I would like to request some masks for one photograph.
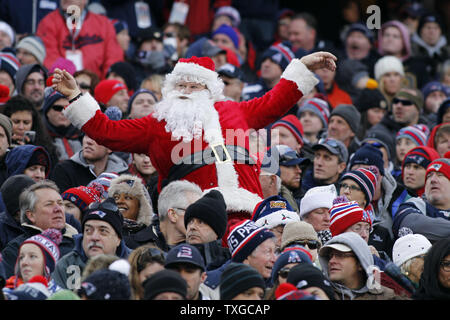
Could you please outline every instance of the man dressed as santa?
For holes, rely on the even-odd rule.
[[[206,192],[211,189],[217,189],[223,194],[227,207],[229,226],[244,218],[250,218],[256,204],[262,201],[262,192],[258,177],[259,168],[249,153],[248,131],[252,129],[258,130],[267,126],[280,118],[304,95],[308,94],[318,82],[312,71],[325,67],[335,71],[337,57],[327,52],[316,52],[298,59],[293,59],[283,73],[280,81],[274,88],[262,97],[240,102],[225,101],[223,94],[224,84],[215,71],[214,61],[206,57],[193,57],[186,59],[179,59],[172,72],[167,75],[162,90],[162,99],[155,107],[155,111],[145,118],[113,121],[101,112],[99,105],[89,93],[82,95],[73,77],[67,71],[56,69],[54,73],[53,87],[68,98],[71,103],[64,109],[64,114],[70,121],[98,143],[115,151],[148,154],[159,175],[158,191],[172,180],[184,179],[197,184]]]

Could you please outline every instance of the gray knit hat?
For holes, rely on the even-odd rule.
[[[4,129],[7,136],[8,141],[9,145],[11,145],[12,127],[12,123],[11,119],[3,114],[0,114],[0,127],[1,125]]]
[[[361,116],[360,113],[355,106],[347,104],[340,104],[331,112],[330,119],[335,115],[342,116],[349,125],[351,129],[354,133],[357,133],[359,129],[359,125],[361,120]]]
[[[28,51],[37,59],[40,64],[43,64],[44,61],[46,56],[46,50],[44,44],[39,36],[31,35],[20,40],[16,46],[16,49],[20,49],[18,48],[24,49]]]

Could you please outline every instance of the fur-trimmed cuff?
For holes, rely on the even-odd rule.
[[[298,59],[293,59],[286,68],[283,73],[281,77],[287,80],[292,81],[296,83],[299,90],[305,95],[309,94],[314,87],[320,81],[316,77],[313,72],[312,72]]]
[[[64,114],[70,121],[74,126],[80,129],[94,116],[97,110],[101,110],[97,102],[89,93],[85,93],[82,97],[78,99],[64,109]]]

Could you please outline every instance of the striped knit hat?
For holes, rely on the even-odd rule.
[[[1,52],[0,55],[0,70],[4,71],[9,74],[14,83],[15,82],[16,76],[16,74],[20,66],[21,66],[19,61],[15,55],[11,53],[7,52]]]
[[[450,181],[450,159],[448,158],[440,158],[431,162],[427,169],[425,179],[425,183],[429,173],[434,171],[435,172],[439,172],[443,173]]]
[[[61,194],[62,200],[67,200],[71,202],[79,208],[82,213],[89,208],[87,207],[93,202],[101,202],[101,194],[99,190],[90,187],[82,186],[77,187],[69,188]]]
[[[418,146],[425,146],[427,142],[430,132],[429,128],[425,125],[421,124],[417,124],[409,126],[408,126],[401,129],[397,132],[396,139],[397,140],[401,138],[407,138],[409,139]]]
[[[373,198],[375,191],[377,183],[377,177],[376,173],[380,171],[374,166],[368,168],[361,168],[347,172],[341,177],[340,182],[346,179],[350,179],[356,182],[361,189],[365,196],[366,202],[366,207],[370,204]]]
[[[311,111],[321,119],[324,128],[327,128],[330,115],[330,112],[328,104],[325,100],[318,98],[314,98],[306,100],[303,104],[302,104],[298,110],[297,115],[300,119],[301,114],[306,111]]]
[[[268,58],[269,58],[275,63],[279,65],[282,71],[286,70],[285,69],[291,61],[291,60],[295,58],[295,56],[291,49],[285,45],[281,44],[283,43],[279,43],[271,46],[263,52],[263,53],[260,60],[261,62]]]
[[[348,228],[355,224],[359,222],[366,222],[372,225],[372,221],[369,215],[360,207],[356,201],[341,202],[343,197],[339,197],[334,200],[334,206],[329,210],[330,216],[330,230],[333,237],[345,232]]]
[[[302,136],[303,136],[303,127],[301,123],[297,117],[291,114],[284,117],[277,121],[272,125],[271,129],[273,129],[279,126],[282,126],[286,128],[293,134],[300,145],[303,146],[304,144]]]
[[[288,223],[295,221],[300,221],[299,215],[297,213],[291,206],[286,199],[278,195],[274,195],[267,198],[262,201],[256,205],[252,216],[252,220],[254,221],[257,226],[264,227],[271,229],[276,227],[280,225],[285,225]]]
[[[253,221],[246,219],[233,226],[231,231],[227,238],[227,242],[231,253],[231,260],[234,262],[242,262],[262,243],[266,240],[275,236],[269,229],[265,228],[258,227]]]

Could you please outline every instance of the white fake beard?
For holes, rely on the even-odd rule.
[[[185,94],[175,90],[170,92],[156,105],[153,115],[158,121],[165,120],[167,124],[165,125],[166,132],[171,132],[174,139],[177,140],[183,139],[183,142],[189,142],[193,139],[197,139],[201,138],[205,124],[211,112],[215,112],[213,99],[212,99],[208,90],[195,91],[190,94]]]

